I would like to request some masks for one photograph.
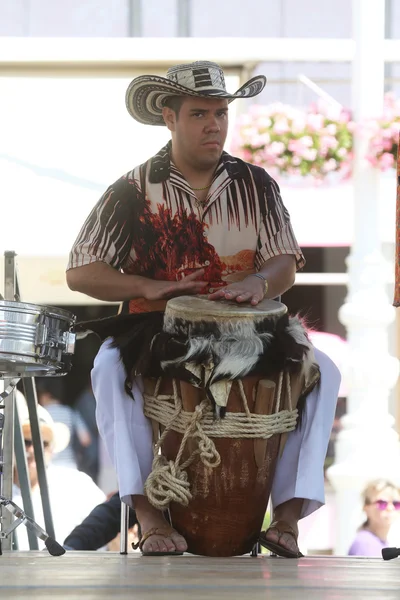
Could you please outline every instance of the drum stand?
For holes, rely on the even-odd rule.
[[[30,549],[38,549],[37,537],[42,539],[51,555],[60,555],[65,553],[64,548],[54,540],[54,533],[43,453],[43,447],[37,412],[37,402],[34,378],[25,378],[23,382],[25,395],[28,407],[34,452],[46,528],[50,535],[43,530],[33,519],[33,508],[30,491],[30,486],[24,444],[15,396],[15,388],[20,378],[4,379],[4,390],[0,395],[0,556],[3,550],[12,550],[11,536],[19,525],[23,524],[27,527]],[[19,289],[15,263],[15,252],[5,252],[5,300],[10,301],[19,301]],[[14,450],[16,459],[18,473],[25,512],[11,500],[13,483],[14,467]]]

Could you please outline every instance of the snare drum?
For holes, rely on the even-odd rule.
[[[58,308],[11,301],[0,301],[0,378],[27,377],[65,375],[70,369],[71,363],[71,356],[74,352],[75,334],[71,332],[75,321],[75,316],[69,312]]]

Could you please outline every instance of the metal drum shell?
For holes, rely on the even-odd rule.
[[[10,301],[0,301],[0,376],[9,378],[16,377],[64,375],[70,370],[70,357],[74,351],[75,335],[71,332],[75,321],[74,315],[68,311],[50,306],[46,306]]]

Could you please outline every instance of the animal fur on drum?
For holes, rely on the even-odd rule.
[[[149,377],[158,377],[165,375],[190,382],[194,385],[204,387],[209,398],[213,401],[210,385],[224,379],[233,380],[249,375],[262,375],[267,377],[284,370],[292,374],[300,373],[305,358],[311,347],[304,325],[299,317],[285,315],[278,318],[269,317],[256,323],[249,319],[232,322],[228,320],[219,322],[191,322],[180,319],[169,319],[161,311],[141,314],[121,315],[100,320],[76,324],[76,331],[94,331],[103,340],[110,336],[114,338],[113,345],[119,349],[126,374],[125,389],[131,396],[132,378],[137,375]],[[212,367],[211,375],[206,383],[194,375],[185,365],[190,362],[199,365],[208,365]],[[304,404],[305,396],[298,403],[299,413]]]

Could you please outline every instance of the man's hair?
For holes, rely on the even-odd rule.
[[[163,102],[163,106],[169,108],[174,111],[175,114],[177,118],[179,117],[179,113],[185,98],[186,97],[180,96],[171,96],[166,98]]]

